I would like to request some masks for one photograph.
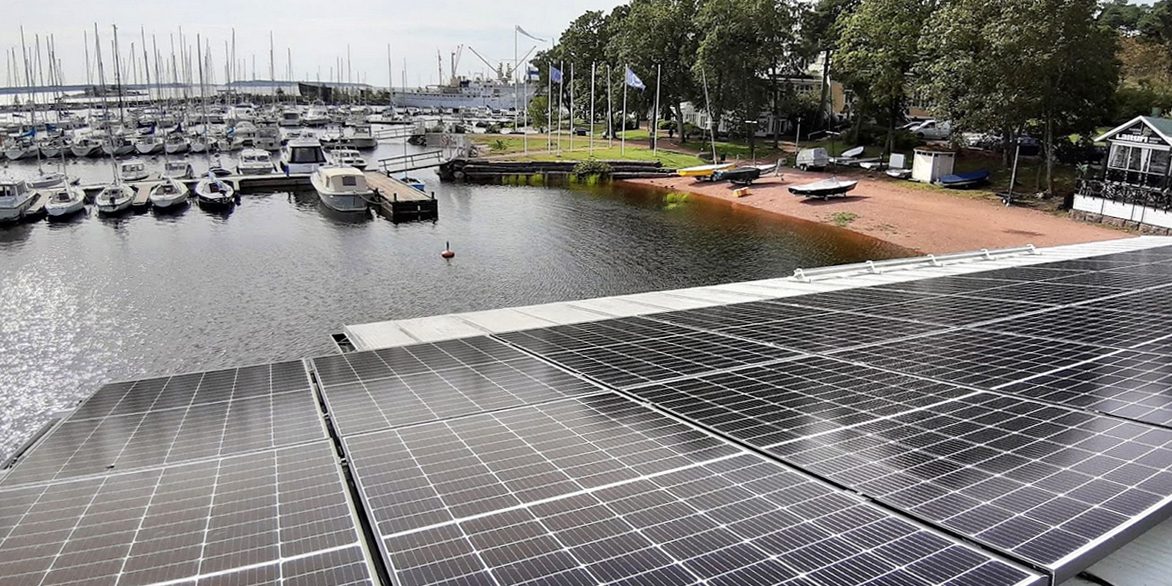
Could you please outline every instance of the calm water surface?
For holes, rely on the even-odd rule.
[[[178,214],[160,215],[150,212],[111,220],[90,214],[66,223],[40,222],[0,228],[0,456],[5,456],[47,420],[47,412],[71,405],[108,381],[305,357],[334,352],[329,335],[348,324],[784,276],[795,268],[892,257],[907,251],[841,230],[779,219],[717,202],[669,197],[662,192],[620,187],[574,190],[550,188],[442,185],[428,172],[420,174],[438,192],[439,221],[396,225],[380,217],[344,218],[320,209],[314,193],[247,195],[230,215],[212,215],[194,206]],[[98,177],[109,169],[91,161],[70,166],[71,172]],[[458,257],[446,262],[438,254],[449,239]],[[27,173],[36,166],[10,165],[7,174]]]

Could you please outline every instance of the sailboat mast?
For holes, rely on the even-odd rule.
[[[117,26],[112,24],[113,32],[113,39],[115,71],[115,82],[118,88],[118,100],[120,124],[125,125],[125,114],[123,100],[120,61],[120,54],[118,44]]]

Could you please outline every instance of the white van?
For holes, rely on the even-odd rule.
[[[808,149],[802,149],[798,154],[795,161],[795,167],[804,171],[810,169],[824,169],[829,166],[830,162],[829,154],[825,148],[812,148]]]
[[[951,123],[947,121],[939,121],[931,119],[923,122],[908,130],[922,140],[947,140],[951,133]]]

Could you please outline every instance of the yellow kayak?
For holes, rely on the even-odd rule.
[[[712,164],[679,169],[676,173],[682,177],[711,177],[715,172],[731,169],[736,165],[732,163],[725,164]]]

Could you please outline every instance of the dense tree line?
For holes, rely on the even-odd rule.
[[[608,99],[617,104],[623,89],[623,67],[629,65],[648,85],[648,91],[628,91],[629,109],[647,113],[654,99],[655,68],[660,67],[662,115],[683,128],[683,101],[710,108],[718,128],[722,119],[734,134],[751,134],[759,114],[772,113],[775,119],[804,119],[809,129],[841,123],[830,116],[828,84],[814,97],[799,95],[791,80],[809,73],[841,82],[853,98],[850,107],[856,131],[865,124],[883,133],[885,150],[890,151],[912,96],[924,97],[939,118],[950,120],[957,131],[993,132],[1008,144],[1024,132],[1042,138],[1050,161],[1056,147],[1072,134],[1089,135],[1095,127],[1172,102],[1172,0],[1141,7],[1119,0],[797,0],[633,0],[609,13],[587,12],[573,22],[552,48],[538,54],[535,62],[545,84],[550,66],[576,69],[573,83],[579,117],[589,109],[590,66],[598,64],[595,112],[605,113]]]

